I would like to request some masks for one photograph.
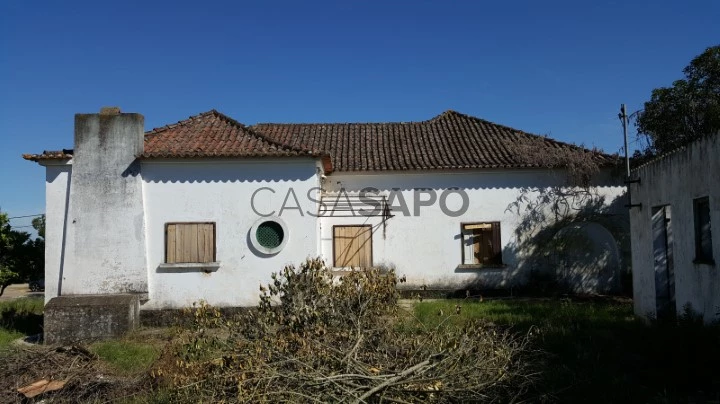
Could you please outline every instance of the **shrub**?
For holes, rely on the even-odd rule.
[[[305,261],[298,269],[290,265],[272,276],[272,283],[261,288],[260,304],[257,308],[232,318],[224,318],[206,304],[198,305],[192,315],[199,326],[187,331],[182,343],[170,350],[153,373],[165,387],[175,387],[176,400],[262,402],[290,401],[353,402],[388,401],[411,402],[505,401],[522,394],[532,382],[527,338],[520,338],[481,322],[455,327],[418,327],[411,330],[399,326],[396,285],[398,281],[393,271],[374,269],[352,272],[336,278],[320,259]]]
[[[279,273],[272,273],[273,283],[260,287],[261,292],[259,310],[259,319],[269,326],[278,326],[284,331],[305,335],[323,333],[329,328],[363,330],[376,327],[386,316],[393,315],[397,309],[398,294],[396,289],[397,279],[393,271],[375,268],[359,271],[352,271],[335,278],[321,259],[309,259],[297,269],[293,266],[287,266]]]

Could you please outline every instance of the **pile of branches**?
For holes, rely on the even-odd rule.
[[[356,403],[379,402],[509,402],[521,397],[533,383],[532,354],[526,336],[518,337],[490,325],[478,323],[464,325],[427,328],[417,321],[401,318],[412,315],[398,310],[397,278],[393,272],[379,269],[352,272],[338,278],[318,259],[305,261],[299,268],[290,266],[274,275],[272,283],[261,287],[261,302],[258,308],[229,319],[224,318],[217,309],[202,303],[191,312],[193,326],[184,335],[181,343],[168,350],[152,373],[158,383],[172,386],[177,401],[302,402],[343,402]]]
[[[143,377],[118,377],[107,370],[97,356],[81,345],[55,347],[33,346],[15,348],[12,353],[4,353],[1,358],[0,375],[0,403],[20,403],[48,401],[56,403],[97,402],[113,401],[132,394],[147,386],[147,379]],[[37,385],[46,386],[34,389],[30,388]]]

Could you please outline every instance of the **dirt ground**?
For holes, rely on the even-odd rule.
[[[0,301],[10,300],[22,297],[43,297],[45,293],[41,292],[31,292],[27,283],[23,284],[14,284],[7,287],[4,292],[2,296],[0,296]]]

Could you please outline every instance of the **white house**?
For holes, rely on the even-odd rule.
[[[535,267],[529,261],[534,248],[520,243],[526,218],[509,208],[522,195],[522,206],[536,202],[542,191],[565,184],[563,168],[543,163],[543,156],[570,149],[604,165],[611,160],[607,156],[451,111],[423,122],[348,124],[260,124],[248,127],[214,110],[145,133],[143,115],[122,113],[116,108],[105,108],[100,114],[76,114],[74,149],[23,156],[46,167],[46,300],[65,295],[134,293],[143,295],[143,309],[181,308],[201,299],[218,306],[240,306],[256,304],[259,284],[269,282],[271,273],[311,256],[322,256],[328,264],[339,269],[386,265],[407,277],[406,287],[454,290],[468,288],[509,288],[526,283]],[[555,272],[579,284],[580,291],[603,292],[617,287],[620,269],[626,267],[612,233],[600,223],[575,226],[590,237],[593,247],[583,251],[582,266],[569,265]],[[624,187],[603,169],[596,177],[593,190],[608,204],[623,194]]]
[[[673,317],[689,308],[709,323],[720,319],[720,276],[717,262],[720,257],[720,237],[715,229],[720,229],[720,134],[703,138],[639,167],[632,172],[632,177],[638,181],[631,185],[632,208],[630,215],[632,247],[633,286],[635,311],[637,315],[660,319]]]

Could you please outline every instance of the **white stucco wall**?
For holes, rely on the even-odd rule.
[[[45,240],[45,291],[44,295],[46,304],[52,298],[58,296],[61,285],[61,271],[63,255],[62,249],[64,234],[68,192],[71,169],[71,164],[63,162],[54,164],[50,163],[46,165],[46,217]]]
[[[332,225],[374,224],[373,243],[374,265],[392,265],[409,281],[403,286],[452,289],[470,286],[480,288],[507,288],[525,281],[529,267],[521,265],[523,252],[517,249],[515,233],[520,217],[508,208],[525,187],[552,186],[564,181],[561,173],[539,170],[484,170],[354,174],[336,173],[328,176],[321,185],[329,191],[343,187],[350,192],[373,186],[385,194],[394,188],[399,188],[412,216],[405,217],[398,211],[387,221],[384,235],[380,218],[315,217],[307,212],[318,212],[320,178],[318,163],[310,158],[272,159],[144,160],[141,165],[144,229],[148,299],[142,309],[159,309],[184,307],[203,299],[217,306],[244,306],[257,304],[260,284],[270,282],[270,273],[279,271],[286,264],[297,264],[307,257],[321,255],[332,264]],[[165,226],[169,222],[215,222],[218,270],[207,273],[195,268],[164,270]],[[46,299],[58,294],[63,223],[70,165],[47,167],[47,208]],[[460,222],[500,221],[504,268],[464,269],[458,267],[461,263]],[[280,216],[289,230],[289,241],[280,253],[270,256],[254,253],[249,244],[249,229],[262,217],[258,214]],[[461,188],[469,195],[468,211],[459,217],[448,217],[437,204],[420,207],[420,216],[413,216],[415,188],[436,190],[438,195],[448,188]],[[601,186],[597,189],[609,202],[624,192],[624,188],[613,184]],[[461,203],[456,194],[448,198],[448,208],[455,211]],[[259,190],[254,198],[256,213],[251,206],[252,194]],[[77,282],[90,282],[79,277]]]
[[[373,264],[394,266],[398,274],[407,276],[406,287],[418,287],[424,285],[430,288],[449,289],[468,287],[487,288],[507,288],[524,282],[528,274],[527,266],[520,265],[523,257],[522,252],[517,250],[515,231],[521,219],[507,207],[518,198],[523,187],[548,187],[562,183],[564,177],[561,173],[544,170],[471,170],[467,171],[447,171],[362,174],[336,173],[327,178],[324,188],[329,191],[335,191],[342,187],[349,192],[358,191],[366,187],[375,187],[385,195],[395,188],[400,189],[412,215],[406,217],[400,212],[393,212],[396,216],[388,220],[384,235],[380,217],[321,217],[321,247],[324,258],[331,264],[333,259],[333,225],[368,224],[373,225]],[[458,267],[461,263],[461,242],[460,231],[462,222],[486,222],[500,221],[504,268],[463,269]],[[438,199],[442,191],[454,187],[464,190],[470,199],[467,212],[457,217],[448,217],[440,208],[438,203],[420,208],[420,216],[414,216],[414,189],[431,189],[437,191]],[[624,193],[624,188],[616,185],[598,187],[599,194],[607,196],[607,202]],[[449,209],[456,210],[462,204],[458,195],[450,195],[447,200]]]
[[[683,149],[633,171],[632,177],[640,179],[641,183],[632,185],[632,202],[643,206],[631,209],[631,223],[634,303],[636,315],[656,315],[655,275],[651,216],[653,207],[669,205],[672,213],[670,226],[673,234],[672,249],[676,307],[680,314],[684,305],[689,303],[694,311],[703,314],[705,321],[710,322],[720,319],[720,277],[719,273],[720,251],[720,134],[696,142]],[[695,245],[693,199],[709,196],[713,250],[715,265],[693,263],[695,256]]]
[[[249,247],[250,228],[260,217],[251,208],[251,196],[257,190],[266,186],[274,191],[262,190],[255,196],[255,208],[262,214],[279,213],[290,188],[295,192],[302,211],[316,212],[316,204],[305,195],[318,185],[316,161],[309,159],[285,159],[273,160],[217,160],[169,162],[161,161],[144,161],[142,167],[147,233],[147,262],[149,285],[149,299],[142,309],[158,309],[187,306],[202,299],[213,305],[224,306],[244,306],[257,304],[260,284],[270,282],[270,273],[279,271],[287,264],[297,264],[309,256],[318,254],[316,219],[308,214],[299,215],[298,211],[284,211],[281,215],[289,230],[288,241],[282,252],[270,257],[256,255]],[[218,271],[207,273],[196,270],[163,271],[158,268],[164,261],[165,224],[169,222],[188,222],[193,221],[216,222],[216,259],[221,263]],[[291,196],[286,206],[297,206]]]

